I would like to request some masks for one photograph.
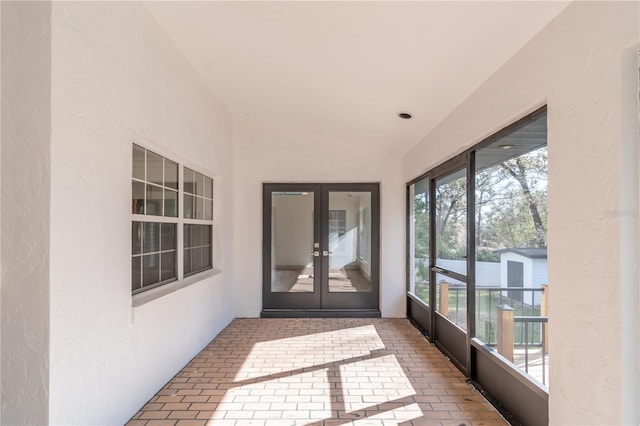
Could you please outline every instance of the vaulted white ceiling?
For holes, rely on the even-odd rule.
[[[218,98],[237,117],[287,128],[373,149],[398,154],[405,153],[425,136],[461,102],[567,6],[568,2],[546,1],[518,1],[332,2],[242,2],[173,2],[146,2],[147,8],[167,32]],[[412,120],[400,120],[396,114],[400,111],[408,111],[415,115]]]

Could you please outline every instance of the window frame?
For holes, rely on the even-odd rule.
[[[191,283],[193,277],[203,276],[215,269],[215,258],[213,250],[214,244],[214,234],[215,180],[213,173],[206,172],[200,167],[194,165],[150,143],[143,142],[135,138],[130,144],[131,162],[131,170],[130,187],[132,204],[131,211],[131,233],[135,222],[150,223],[166,223],[175,224],[175,277],[158,282],[133,290],[133,276],[130,283],[132,297],[137,298],[148,293],[152,290],[156,290],[169,284],[175,284],[177,288],[181,288],[187,277]],[[177,213],[176,217],[146,214],[146,187],[145,191],[145,214],[134,213],[133,182],[142,182],[158,186],[153,182],[146,181],[146,159],[145,163],[145,180],[134,178],[133,161],[134,146],[150,152],[176,164],[178,169],[177,184],[177,203],[176,207]],[[185,168],[200,174],[205,177],[211,179],[211,198],[203,198],[211,203],[211,219],[184,218],[184,176]],[[184,274],[184,224],[206,225],[210,226],[210,239],[209,266],[188,274]],[[133,274],[133,257],[143,256],[139,254],[133,255],[133,240],[130,250],[130,269]],[[163,198],[163,214],[164,212],[164,196]],[[200,277],[194,280],[199,281]]]

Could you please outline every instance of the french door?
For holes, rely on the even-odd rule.
[[[271,183],[263,186],[263,316],[379,316],[379,184],[283,184]]]

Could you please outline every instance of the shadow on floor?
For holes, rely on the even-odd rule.
[[[485,426],[506,424],[490,404],[466,382],[464,376],[405,319],[236,319],[152,398],[130,421],[128,425],[313,425],[450,425]]]

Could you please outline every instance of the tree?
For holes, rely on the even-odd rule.
[[[438,237],[436,241],[437,251],[438,257],[448,259],[458,259],[466,256],[466,243],[467,187],[466,178],[464,176],[455,180],[437,185],[436,190],[435,208],[436,214],[436,234]]]
[[[427,193],[417,193],[414,198],[414,232],[415,237],[414,241],[415,245],[415,252],[414,254],[416,258],[424,259],[428,259],[429,255],[429,217],[427,197]]]
[[[476,212],[477,244],[479,248],[494,249],[509,247],[546,247],[546,217],[547,181],[547,151],[544,147],[481,171],[476,178]]]
[[[546,181],[547,169],[547,158],[546,149],[534,151],[534,155],[524,155],[505,162],[501,164],[501,168],[518,183],[522,191],[522,195],[526,201],[531,215],[536,233],[535,238],[535,244],[539,247],[546,247],[546,223],[544,223],[538,208],[538,203],[535,196],[532,191],[529,180],[532,180],[534,184],[543,176]]]

